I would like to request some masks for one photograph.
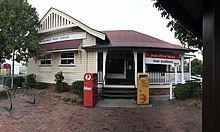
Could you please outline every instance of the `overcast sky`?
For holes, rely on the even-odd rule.
[[[40,19],[46,14],[48,10],[52,7],[64,12],[88,26],[92,28],[100,31],[107,30],[134,30],[157,38],[168,42],[174,44],[180,44],[179,40],[174,38],[174,33],[169,30],[166,26],[168,21],[164,18],[162,18],[160,13],[157,9],[153,7],[153,2],[150,0],[27,0],[31,5],[36,8],[36,9],[39,14]]]
[[[52,6],[53,7],[66,13],[90,27],[100,31],[107,30],[119,30],[123,29],[128,30],[135,30],[146,34],[166,41],[172,43],[176,44],[180,44],[178,40],[174,39],[174,35],[169,30],[166,26],[167,22],[164,18],[161,18],[160,14],[155,7],[154,9],[152,0],[28,0],[28,2],[34,6],[39,14],[40,20]]]

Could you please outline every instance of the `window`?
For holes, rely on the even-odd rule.
[[[51,65],[51,54],[47,54],[49,55],[45,55],[43,59],[40,60],[40,65]]]
[[[74,53],[61,53],[61,65],[74,65]]]

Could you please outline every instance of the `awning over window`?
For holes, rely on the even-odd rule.
[[[78,49],[82,41],[81,39],[77,40],[73,40],[65,41],[50,43],[44,44],[39,45],[42,46],[40,47],[48,51],[62,50],[73,49]]]

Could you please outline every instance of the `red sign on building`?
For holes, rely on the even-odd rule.
[[[180,55],[178,54],[165,53],[153,52],[146,52],[145,55],[146,58],[155,58],[170,59],[180,59]]]
[[[165,53],[155,52],[145,52],[145,62],[148,64],[156,64],[171,65],[179,65],[180,63],[180,55],[178,54]]]

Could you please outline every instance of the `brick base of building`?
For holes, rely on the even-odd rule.
[[[169,95],[170,93],[170,89],[168,88],[151,88],[149,89],[150,93],[148,94],[153,95]]]

